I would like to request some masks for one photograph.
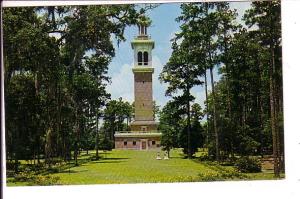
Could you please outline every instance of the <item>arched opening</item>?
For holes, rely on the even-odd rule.
[[[148,52],[144,52],[144,65],[148,65]]]
[[[138,65],[142,65],[143,60],[142,56],[143,56],[142,52],[138,52]]]

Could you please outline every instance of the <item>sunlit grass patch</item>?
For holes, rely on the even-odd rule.
[[[75,166],[73,161],[57,166],[54,172],[49,172],[46,168],[45,171],[40,173],[38,177],[33,177],[38,180],[25,181],[12,178],[9,178],[8,185],[12,186],[19,185],[38,185],[67,184],[71,185],[80,184],[114,184],[137,183],[191,182],[229,180],[271,179],[274,179],[271,171],[251,174],[243,174],[239,172],[232,166],[224,166],[213,162],[205,161],[200,161],[197,159],[185,159],[180,149],[170,151],[170,159],[166,160],[156,160],[157,151],[114,150],[105,152],[101,151],[99,160],[94,160],[93,158],[96,152],[92,151],[88,155],[83,154],[78,158],[79,166]],[[197,156],[201,155],[202,152],[198,152]]]

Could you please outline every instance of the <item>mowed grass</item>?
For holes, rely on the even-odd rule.
[[[170,159],[166,160],[156,160],[157,151],[146,151],[124,150],[116,150],[100,153],[101,158],[98,160],[93,160],[89,159],[94,155],[94,151],[88,155],[81,155],[79,160],[80,164],[79,166],[74,166],[64,169],[60,169],[59,173],[51,173],[50,175],[59,177],[59,181],[58,184],[69,185],[106,184],[148,183],[177,182],[186,182],[205,181],[198,175],[202,176],[212,173],[235,171],[232,166],[222,166],[200,161],[196,159],[184,159],[180,149],[172,150],[170,154]],[[264,171],[260,173],[250,174],[243,174],[243,178],[232,178],[228,180],[263,179],[273,179],[273,173]],[[26,183],[14,182],[8,181],[8,186],[21,186],[26,185]]]

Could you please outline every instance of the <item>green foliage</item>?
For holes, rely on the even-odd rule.
[[[35,172],[28,170],[27,171],[23,171],[15,175],[12,181],[10,182],[25,182],[29,184],[27,185],[40,185],[44,186],[51,185],[59,185],[59,183],[60,177],[58,176],[46,175],[38,174]]]
[[[17,161],[21,159],[36,159],[39,163],[41,156],[45,157],[48,164],[54,164],[53,159],[60,157],[66,160],[71,158],[71,151],[75,150],[74,157],[76,161],[79,148],[92,149],[90,138],[98,131],[97,127],[99,115],[110,96],[106,91],[106,87],[110,80],[107,74],[109,65],[115,52],[111,37],[114,36],[118,42],[125,41],[124,31],[127,26],[136,24],[139,14],[138,8],[133,5],[104,5],[102,6],[78,6],[26,8],[5,8],[3,14],[4,36],[5,79],[6,123],[7,158]]]
[[[185,110],[184,102],[180,98],[176,98],[173,100],[168,102],[162,109],[160,113],[160,124],[159,129],[162,133],[162,139],[161,144],[164,150],[169,151],[173,148],[180,147],[184,148],[184,153],[188,155],[188,145],[187,120],[184,116],[186,111]],[[190,131],[191,141],[191,153],[192,155],[196,152],[199,147],[203,147],[204,140],[203,129],[199,121],[202,117],[202,113],[200,104],[194,103],[191,109],[191,120],[192,122]]]
[[[29,172],[23,171],[25,172],[21,172],[15,175],[14,179],[17,181],[24,182],[29,181],[33,181],[35,177],[35,174],[33,172]]]
[[[205,173],[200,173],[199,176],[200,180],[203,181],[218,181],[231,180],[236,179],[234,180],[241,179],[247,179],[247,177],[236,171],[232,170],[226,170],[218,172],[214,171],[210,171]]]
[[[242,157],[238,159],[237,160],[235,166],[240,172],[245,173],[252,173],[261,172],[261,162],[256,158],[247,157],[245,156],[246,157]]]
[[[129,130],[129,121],[130,123],[132,116],[133,118],[133,106],[128,102],[122,100],[122,98],[117,99],[119,100],[112,100],[107,103],[104,112],[104,119],[103,132],[106,136],[110,143],[114,141],[114,137],[115,131],[125,131]]]
[[[198,122],[193,122],[191,126],[191,152],[193,155],[199,150],[197,149],[203,147],[204,138],[203,133],[203,129],[200,123]],[[188,154],[187,138],[186,127],[180,132],[179,137],[179,146],[183,148],[183,150],[184,154]]]
[[[101,134],[99,145],[99,149],[102,150],[112,150],[114,148],[114,144],[113,140],[111,140],[104,135],[104,134],[105,133]]]
[[[45,176],[39,175],[35,177],[33,182],[29,184],[32,185],[46,186],[53,185],[57,185],[61,184],[59,182],[60,178],[57,176],[53,176],[47,175]]]
[[[179,59],[177,67],[183,66],[182,71],[190,69],[192,76],[201,79],[204,75],[204,81],[207,86],[206,72],[209,68],[212,90],[208,95],[204,112],[208,121],[205,126],[206,146],[208,147],[209,155],[215,158],[220,155],[224,159],[237,155],[253,155],[270,153],[272,146],[280,146],[280,150],[283,150],[282,138],[283,133],[282,122],[282,79],[281,54],[280,1],[264,2],[253,2],[243,18],[247,27],[243,26],[236,20],[237,14],[236,10],[231,10],[229,4],[221,2],[215,3],[189,3],[181,5],[182,13],[176,20],[181,23],[180,30],[174,39],[175,49],[180,53],[174,58],[170,58],[170,63],[177,63],[172,60]],[[216,83],[212,80],[213,76],[212,68],[218,67],[221,75],[220,81]],[[174,76],[161,76],[174,81]],[[272,134],[277,136],[272,140]],[[271,106],[275,112],[271,113]]]
[[[159,129],[162,133],[162,137],[161,144],[164,150],[169,151],[173,148],[179,146],[179,132],[181,132],[183,127],[182,123],[182,119],[181,115],[185,112],[184,111],[182,107],[178,101],[173,100],[175,101],[170,101],[164,106],[160,112],[159,117],[160,120],[159,125]]]

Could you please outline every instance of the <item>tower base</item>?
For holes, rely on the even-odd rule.
[[[115,149],[130,149],[141,150],[160,149],[161,147],[161,138],[162,134],[161,133],[157,131],[158,123],[154,121],[133,121],[130,125],[131,131],[117,131],[115,134]]]

